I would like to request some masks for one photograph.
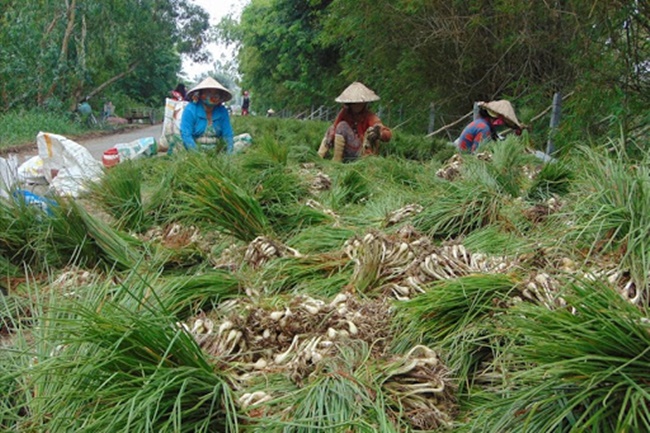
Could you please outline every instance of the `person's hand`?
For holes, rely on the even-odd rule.
[[[375,125],[371,127],[366,131],[366,138],[371,141],[373,141],[377,140],[380,136],[380,125]]]

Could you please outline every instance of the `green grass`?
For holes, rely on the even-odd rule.
[[[647,162],[632,161],[616,150],[622,143],[605,143],[607,151],[581,149],[545,166],[525,152],[525,142],[515,137],[486,147],[491,158],[464,155],[460,178],[450,181],[435,176],[451,149],[437,141],[400,133],[378,156],[344,164],[321,159],[315,154],[327,124],[297,120],[234,117],[235,133],[250,132],[254,143],[241,154],[183,153],[125,163],[111,169],[86,197],[74,202],[62,198],[49,216],[17,200],[0,200],[0,286],[7,294],[0,295],[0,393],[0,431],[104,431],[388,432],[429,431],[450,421],[455,431],[516,432],[545,431],[648,431],[647,291],[649,190]],[[199,317],[243,330],[237,353],[220,356],[216,346],[183,330],[180,321],[191,327]],[[538,306],[521,298],[543,272],[558,285],[550,288],[565,300]],[[427,255],[449,274],[465,276],[418,283]],[[531,222],[524,212],[554,196],[562,207],[545,219]],[[579,278],[588,270],[620,270],[617,279],[586,282]],[[253,391],[266,391],[272,400],[245,409],[238,399]],[[276,355],[286,350],[295,334],[301,340],[289,362],[274,365]],[[305,361],[306,333],[314,333],[321,357]],[[433,254],[453,254],[448,244],[462,243],[470,254],[453,260],[433,258]],[[636,306],[619,294],[625,283],[642,295]],[[392,284],[422,288],[397,299],[391,295]],[[509,257],[503,268],[470,266],[500,256]],[[409,205],[415,210],[394,224],[387,223],[390,214]],[[332,180],[329,189],[312,189],[311,181],[321,174]],[[323,302],[317,314],[306,308],[304,295]],[[258,236],[268,237],[278,248],[263,251],[264,243],[250,244]],[[414,351],[430,355],[413,371]],[[253,368],[250,363],[265,358],[266,368]],[[172,227],[185,237],[164,237]],[[71,278],[65,287],[56,281],[65,276]],[[430,390],[444,383],[444,392]]]
[[[319,256],[313,255],[306,258],[285,258],[276,260],[269,264],[259,277],[264,281],[268,281],[267,286],[268,291],[279,292],[306,293],[317,296],[324,297],[334,296],[349,282],[352,274],[351,263],[347,258],[335,255],[324,254]]]
[[[181,432],[236,431],[236,422],[230,388],[223,374],[215,371],[190,335],[173,325],[174,319],[161,311],[148,310],[132,311],[122,306],[108,303],[102,306],[73,306],[50,319],[49,326],[56,326],[58,338],[63,344],[57,355],[41,360],[32,374],[36,394],[52,396],[34,405],[35,417],[42,417],[42,423],[54,432],[65,428],[73,428],[77,431],[134,431],[149,432],[172,431]],[[67,414],[71,418],[47,417],[47,413]]]
[[[11,111],[6,113],[0,114],[0,149],[21,145],[35,143],[37,134],[41,131],[50,132],[66,136],[77,135],[83,132],[84,128],[79,124],[74,122],[68,114],[54,111],[36,110],[31,111]]]
[[[556,161],[558,162],[545,164],[542,168],[540,172],[535,178],[529,187],[528,192],[528,198],[534,200],[544,200],[556,196],[564,196],[569,192],[575,177],[575,168],[563,161]]]
[[[493,432],[554,431],[563,432],[586,431],[647,431],[650,425],[648,374],[650,363],[648,327],[643,313],[604,284],[579,281],[569,285],[566,300],[576,311],[569,309],[551,310],[524,303],[514,313],[506,318],[511,335],[517,336],[521,343],[513,348],[512,354],[521,367],[512,380],[512,385],[477,407],[475,420],[469,423],[469,431]]]
[[[565,238],[571,242],[577,242],[593,256],[611,255],[623,271],[629,271],[638,288],[646,288],[649,282],[648,273],[650,266],[650,245],[647,234],[650,229],[650,172],[645,161],[634,165],[623,153],[604,154],[604,150],[581,148],[581,155],[584,160],[584,165],[577,180],[579,184],[577,191],[573,196],[575,203],[572,207],[573,225]],[[647,296],[645,302],[650,302]]]
[[[298,388],[285,381],[269,381],[264,389],[276,398],[267,403],[271,411],[270,415],[253,421],[255,432],[269,431],[274,432],[313,433],[324,431],[333,432],[342,432],[351,431],[367,433],[380,431],[388,433],[416,431],[405,420],[409,414],[403,412],[400,403],[382,381],[385,377],[385,362],[379,365],[371,365],[369,346],[361,344],[352,344],[336,349],[339,355],[325,362],[319,375],[309,377],[306,384]],[[274,412],[274,408],[287,405],[291,411],[287,413]]]
[[[450,238],[468,234],[477,229],[499,222],[503,219],[502,211],[505,199],[493,186],[467,181],[450,183],[436,193],[435,198],[425,201],[425,210],[414,218],[414,224],[416,228],[434,237]]]
[[[490,363],[499,358],[503,341],[507,338],[498,331],[500,324],[499,316],[505,311],[505,303],[515,290],[516,282],[512,277],[504,275],[478,274],[439,282],[429,287],[425,293],[411,300],[396,305],[398,319],[394,330],[398,334],[395,340],[396,350],[404,350],[408,347],[420,343],[441,349],[445,354],[445,359],[460,387],[460,392],[468,393],[484,363]]]
[[[191,221],[207,221],[216,225],[220,230],[241,240],[250,242],[258,236],[272,233],[272,229],[261,205],[251,194],[231,179],[222,171],[212,169],[194,182],[186,185],[187,191],[180,197],[183,201],[180,212],[181,216]]]
[[[131,229],[140,232],[147,228],[151,225],[151,219],[146,213],[142,192],[142,170],[136,162],[126,161],[107,171],[101,179],[90,186],[90,195],[94,202],[98,203],[102,208],[116,220],[118,227]]]

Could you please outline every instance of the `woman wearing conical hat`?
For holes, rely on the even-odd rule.
[[[195,151],[201,149],[215,149],[219,139],[226,141],[227,153],[233,153],[233,132],[228,111],[223,104],[233,98],[231,92],[213,78],[209,77],[187,92],[187,99],[191,102],[184,108],[181,120],[181,136],[184,146],[188,150]]]
[[[388,142],[392,136],[392,131],[381,123],[379,117],[369,110],[368,103],[380,100],[375,93],[360,82],[354,82],[343,91],[334,101],[344,104],[333,123],[328,129],[317,153],[324,159],[330,151],[333,147],[333,161],[353,161],[363,155],[377,155],[379,142]]]
[[[515,114],[514,109],[509,101],[505,100],[497,100],[499,101],[481,102],[477,104],[479,108],[479,117],[466,126],[459,137],[456,142],[459,150],[472,153],[484,142],[490,140],[496,140],[498,137],[496,128],[505,125],[513,129],[519,135],[524,127],[518,120]]]

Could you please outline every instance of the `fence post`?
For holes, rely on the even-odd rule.
[[[431,134],[435,129],[435,106],[434,102],[431,102],[430,104],[429,123],[428,128],[428,132],[426,133]]]
[[[479,110],[478,103],[476,102],[474,102],[473,107],[473,120],[477,120],[479,117]]]
[[[561,112],[561,102],[562,100],[560,92],[556,92],[553,97],[552,112],[550,123],[550,128],[546,151],[546,155],[552,155],[555,151],[553,140],[554,134],[558,127],[560,122]]]

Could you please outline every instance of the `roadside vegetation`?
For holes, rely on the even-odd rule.
[[[254,135],[254,145],[238,155],[180,153],[115,165],[80,201],[59,198],[50,215],[19,201],[0,201],[1,300],[0,425],[6,431],[279,432],[411,432],[422,431],[505,432],[644,431],[650,429],[648,329],[650,231],[647,159],[630,160],[617,140],[576,146],[553,163],[544,163],[529,152],[525,135],[490,144],[478,155],[451,156],[444,144],[397,132],[395,142],[384,147],[381,156],[342,165],[318,158],[316,148],[326,125],[319,122],[237,116],[234,129]]]
[[[32,110],[30,111],[13,111],[6,113],[0,115],[0,150],[27,144],[35,144],[37,134],[41,131],[55,131],[59,134],[72,137],[78,135],[87,130],[83,125],[73,120],[71,115],[62,112],[52,111]]]

